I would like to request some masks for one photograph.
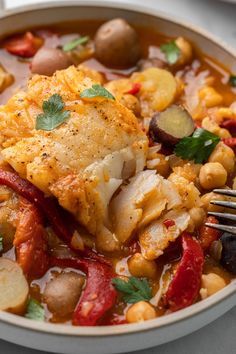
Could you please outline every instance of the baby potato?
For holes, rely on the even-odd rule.
[[[25,308],[28,296],[29,291],[29,287],[26,279],[20,266],[15,262],[9,259],[5,258],[0,258],[0,310],[6,310],[10,312],[17,313],[22,313]]]
[[[117,18],[106,22],[100,26],[96,33],[94,41],[95,47],[95,54],[98,60],[109,67],[130,67],[136,64],[139,59],[141,54],[141,50],[138,36],[134,28],[131,27],[125,20],[120,18]]]
[[[227,172],[223,166],[218,162],[209,162],[202,166],[200,170],[199,179],[201,186],[205,189],[212,189],[221,187],[225,185],[227,178]]]
[[[49,310],[55,315],[59,315],[63,317],[68,315],[73,312],[80,297],[82,290],[84,282],[84,277],[76,272],[70,272],[66,273],[62,273],[57,276],[53,279],[47,283],[44,291],[43,298],[44,301],[47,305]]]
[[[36,54],[33,58],[31,66],[31,69],[32,73],[49,76],[54,75],[55,71],[65,69],[71,65],[72,65],[72,62],[67,54],[62,51],[62,50],[54,48],[41,48]]]
[[[133,323],[142,322],[150,319],[154,319],[156,316],[156,312],[154,308],[148,302],[142,301],[140,301],[136,303],[129,308],[126,314],[126,319],[128,323]]]
[[[177,89],[177,83],[173,75],[168,71],[163,69],[151,67],[139,73],[134,73],[131,78],[133,82],[141,82],[141,87],[139,97],[140,95],[141,100],[150,106],[151,110],[156,111],[161,111],[168,107],[173,101],[175,97]]]

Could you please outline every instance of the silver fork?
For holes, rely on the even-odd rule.
[[[236,226],[217,224],[209,223],[205,223],[205,225],[209,227],[236,235]],[[229,220],[236,222],[236,215],[230,213],[212,212],[208,212],[208,215],[217,217],[217,218]],[[210,202],[212,204],[225,207],[232,209],[236,209],[236,202],[226,201],[222,201],[214,200]],[[220,189],[214,189],[213,192],[219,194],[232,197],[236,197],[236,190]]]

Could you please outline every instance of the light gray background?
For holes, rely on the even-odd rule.
[[[236,48],[236,0],[232,0],[235,4],[224,3],[217,0],[145,0],[145,5],[154,7],[160,10],[184,19],[191,23],[200,25],[223,39]],[[152,349],[137,352],[137,354],[221,354],[236,354],[236,307],[225,315],[209,325],[198,331],[181,339],[172,342]],[[41,352],[24,348],[1,341],[0,342],[0,354],[44,354]],[[25,4],[35,3],[35,0],[6,0],[6,6],[9,8]],[[143,3],[144,0],[129,0],[137,3],[139,2]],[[47,0],[40,0],[42,2]]]

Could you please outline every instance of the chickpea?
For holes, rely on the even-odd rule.
[[[140,301],[136,303],[129,308],[126,314],[126,320],[130,323],[142,322],[150,319],[154,319],[156,316],[156,312],[154,308],[148,303],[144,301]]]
[[[227,178],[227,172],[223,166],[220,163],[216,162],[209,162],[202,166],[200,170],[199,179],[201,186],[205,189],[211,189],[221,187],[225,185]]]
[[[204,101],[206,107],[209,108],[214,107],[222,103],[223,99],[223,97],[212,87],[206,86],[199,91],[199,98],[203,101]]]
[[[214,273],[210,273],[206,275],[202,275],[202,288],[206,289],[207,291],[207,295],[210,296],[217,292],[226,286],[226,283],[224,279],[218,275]]]
[[[227,199],[222,195],[218,195],[212,192],[204,194],[201,198],[201,202],[203,203],[203,207],[208,213],[208,211],[213,212],[222,212],[226,209],[224,207],[211,204],[210,202],[216,200],[224,201]]]
[[[178,37],[175,41],[176,45],[178,46],[181,51],[180,57],[179,58],[176,64],[183,65],[187,63],[191,60],[192,56],[192,47],[190,43],[185,39],[182,37]]]
[[[157,266],[155,262],[156,261],[147,260],[143,257],[141,253],[136,253],[128,259],[128,267],[131,274],[136,277],[146,277],[152,279],[156,278],[157,272]]]
[[[217,162],[221,164],[224,167],[228,174],[232,173],[234,171],[235,161],[235,157],[234,152],[230,147],[226,145],[222,142],[220,142],[215,148],[211,155],[210,156],[208,161],[211,162]]]
[[[193,207],[193,208],[189,210],[189,214],[191,219],[189,224],[188,229],[189,232],[193,232],[195,228],[201,226],[206,215],[205,210],[199,207]]]

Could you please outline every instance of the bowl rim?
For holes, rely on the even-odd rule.
[[[229,299],[236,295],[236,278],[227,286],[215,294],[182,310],[151,320],[142,323],[126,324],[116,326],[78,327],[65,325],[40,322],[9,313],[0,311],[0,321],[8,325],[12,325],[16,327],[20,327],[31,331],[45,333],[52,335],[58,335],[84,337],[102,337],[135,334],[133,333],[144,332],[173,325],[190,318],[199,315],[207,309],[211,309],[217,306],[221,301]],[[41,3],[41,4],[19,6],[13,9],[3,10],[0,16],[0,20],[6,18],[19,14],[30,13],[28,12],[45,9],[67,7],[99,7],[125,10],[154,16],[163,20],[169,21],[175,24],[192,31],[204,37],[212,42],[217,46],[225,51],[236,59],[236,50],[216,36],[203,29],[196,25],[191,24],[184,20],[169,15],[152,7],[135,3],[128,0],[124,0],[120,1],[92,0],[88,2],[85,0],[79,0],[75,1],[58,1]]]

